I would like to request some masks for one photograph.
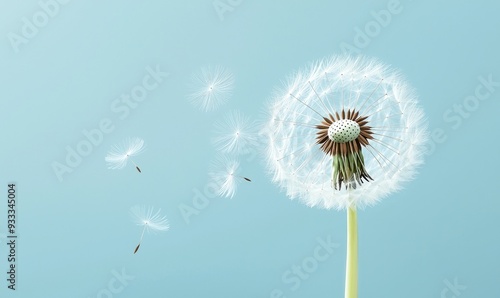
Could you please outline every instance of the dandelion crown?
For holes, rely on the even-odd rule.
[[[267,159],[274,181],[284,189],[289,197],[299,199],[308,205],[329,209],[345,209],[351,205],[362,206],[371,205],[390,193],[399,189],[404,181],[411,180],[422,161],[423,146],[426,139],[426,125],[413,90],[402,78],[400,73],[374,59],[359,57],[336,56],[319,61],[289,77],[284,87],[277,90],[270,105],[270,119],[264,131],[268,142]]]

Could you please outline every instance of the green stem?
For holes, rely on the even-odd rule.
[[[347,220],[347,245],[346,268],[345,293],[345,298],[358,298],[358,250],[357,223],[356,206],[348,207]]]

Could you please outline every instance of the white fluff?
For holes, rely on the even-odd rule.
[[[159,209],[155,212],[153,207],[148,207],[140,205],[136,205],[130,209],[131,214],[137,225],[144,226],[146,230],[151,231],[167,231],[170,227],[168,219],[160,213],[162,209]]]
[[[221,66],[210,66],[204,68],[192,75],[190,87],[191,92],[188,96],[189,101],[204,112],[216,110],[220,106],[226,103],[232,94],[234,86],[234,76],[229,70]]]
[[[108,153],[105,159],[108,165],[108,169],[121,169],[125,167],[129,158],[137,155],[141,153],[145,148],[144,140],[137,138],[129,138],[124,141],[122,145],[117,145],[113,146],[111,150]]]
[[[216,136],[212,140],[213,143],[217,150],[226,153],[240,154],[250,150],[248,149],[257,145],[257,132],[258,132],[256,123],[240,112],[235,110],[230,112],[223,117],[225,118],[217,120],[214,124]]]
[[[211,182],[215,183],[218,187],[217,191],[219,196],[224,197],[232,198],[235,194],[237,189],[238,183],[244,178],[238,175],[239,166],[239,162],[234,159],[228,157],[224,155],[219,155],[212,161],[211,165],[209,175]]]

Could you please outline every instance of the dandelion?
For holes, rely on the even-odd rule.
[[[212,140],[215,147],[220,151],[227,153],[234,153],[238,154],[243,153],[256,143],[257,139],[256,123],[249,118],[238,111],[231,111],[221,120],[216,121],[214,125],[216,136]]]
[[[423,114],[413,91],[398,72],[373,59],[344,57],[333,57],[315,63],[289,78],[287,86],[277,91],[273,101],[270,105],[270,119],[264,131],[268,141],[267,160],[274,180],[293,199],[297,198],[308,205],[328,209],[347,209],[348,252],[346,266],[346,298],[357,297],[357,228],[356,209],[374,204],[387,195],[400,189],[403,182],[411,180],[422,163],[424,146],[427,138],[427,130]]]
[[[213,66],[203,68],[192,76],[191,85],[193,92],[187,97],[193,105],[197,106],[204,111],[210,111],[215,110],[220,106],[226,103],[232,94],[234,83],[234,75],[228,70],[221,66]]]
[[[231,198],[235,195],[239,182],[244,181],[251,182],[251,179],[245,177],[238,174],[239,167],[239,163],[235,160],[222,155],[220,155],[212,162],[211,167],[209,174],[212,182],[218,186],[218,195],[222,197],[227,197]]]
[[[134,255],[137,252],[141,244],[146,230],[149,232],[152,231],[168,231],[170,227],[167,218],[164,216],[160,215],[161,210],[160,209],[155,213],[153,207],[148,207],[136,205],[130,209],[132,216],[138,225],[143,226],[141,236],[139,242],[134,251]]]
[[[141,173],[141,169],[137,165],[130,157],[140,154],[144,150],[145,146],[143,140],[139,138],[129,138],[120,146],[113,146],[104,160],[108,163],[108,169],[121,169],[125,167],[129,158],[139,173]]]

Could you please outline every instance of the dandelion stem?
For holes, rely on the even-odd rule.
[[[358,298],[358,253],[357,220],[356,207],[353,205],[348,208],[347,217],[347,244],[346,267],[345,294],[345,298]]]

